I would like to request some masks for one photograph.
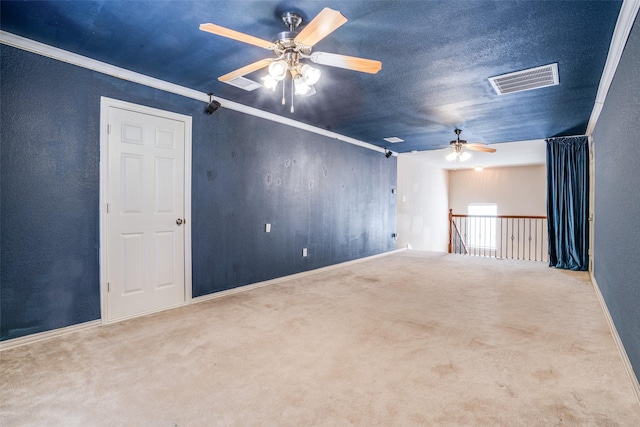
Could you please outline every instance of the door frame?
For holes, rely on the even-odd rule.
[[[109,322],[107,314],[108,307],[107,258],[108,225],[109,167],[108,144],[109,136],[108,132],[109,108],[113,107],[139,113],[156,116],[183,122],[185,131],[184,140],[184,225],[184,273],[185,301],[177,306],[190,305],[192,298],[191,209],[191,182],[192,160],[192,117],[110,98],[102,96],[100,100],[100,191],[99,199],[100,221],[99,229],[100,247],[99,251],[100,263],[100,283],[101,317],[102,325],[128,319],[122,318]],[[159,309],[155,311],[162,311],[176,306]],[[140,316],[150,313],[145,311]]]
[[[589,261],[588,270],[593,276],[594,268],[594,262],[595,258],[594,253],[595,211],[595,164],[596,160],[595,155],[596,146],[591,135],[588,137],[589,159],[589,192],[588,211],[589,231],[588,253]]]

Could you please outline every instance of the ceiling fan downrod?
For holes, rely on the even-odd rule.
[[[303,22],[303,18],[298,14],[294,12],[285,12],[282,16],[282,20],[287,27],[288,27],[290,32],[294,32],[297,27]]]

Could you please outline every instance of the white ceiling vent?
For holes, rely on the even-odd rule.
[[[489,80],[498,95],[502,95],[517,92],[557,85],[559,84],[558,68],[557,63],[547,65],[528,69],[489,78]]]
[[[237,78],[224,82],[230,85],[243,89],[247,91],[251,91],[260,88],[264,86],[252,80],[242,77],[237,77]]]
[[[382,138],[386,141],[391,143],[395,143],[404,142],[404,140],[397,137],[389,137],[385,138]]]

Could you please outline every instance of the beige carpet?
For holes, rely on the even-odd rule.
[[[74,333],[0,353],[0,426],[14,426],[300,426],[521,425],[640,426],[640,408],[586,273],[553,270],[541,263],[412,252],[405,252],[137,319]]]

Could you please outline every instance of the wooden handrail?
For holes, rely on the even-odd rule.
[[[462,217],[485,218],[496,218],[519,219],[547,219],[547,216],[525,216],[503,215],[494,215],[496,216],[488,215],[479,215],[457,214],[453,214],[450,208],[450,218],[455,217]]]

